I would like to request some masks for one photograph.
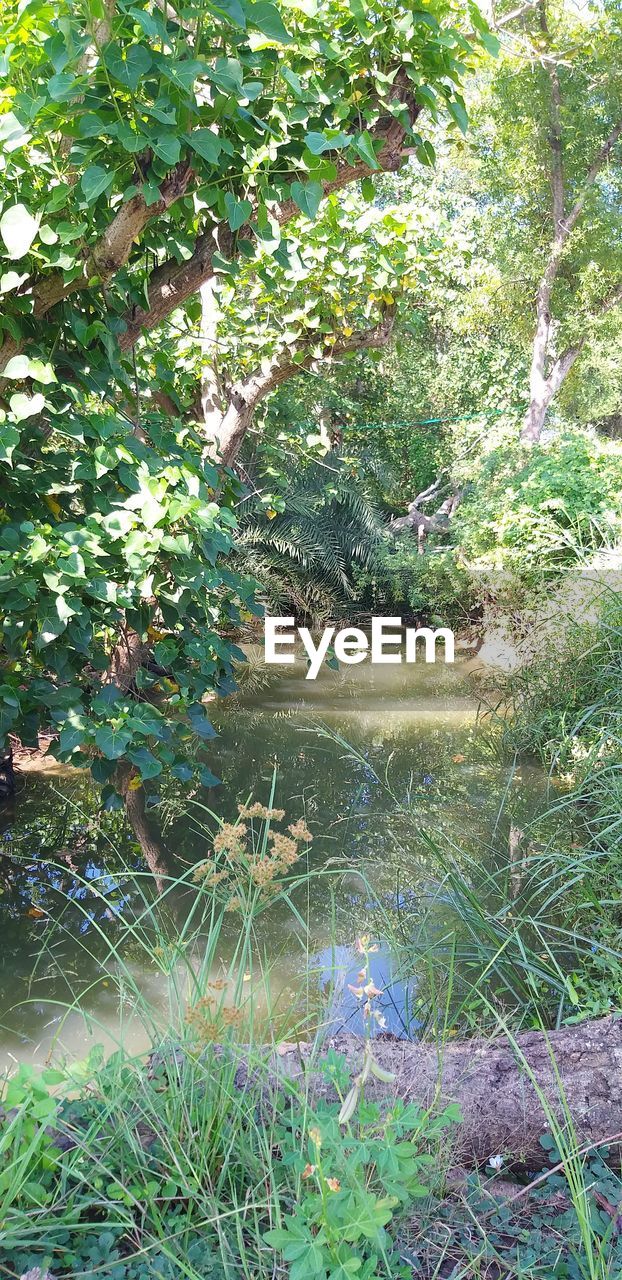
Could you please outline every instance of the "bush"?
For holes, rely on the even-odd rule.
[[[468,573],[459,565],[454,550],[441,548],[428,549],[423,556],[418,553],[416,537],[404,535],[384,545],[377,567],[359,572],[357,579],[359,607],[372,614],[390,614],[393,610],[404,616],[425,619],[437,619],[446,624],[466,621],[473,603],[472,584]]]
[[[345,1058],[332,1052],[316,1065],[343,1098],[355,1097],[347,1119],[342,1101],[309,1101],[303,1086],[275,1092],[262,1061],[253,1061],[252,1081],[241,1091],[235,1081],[235,1054],[216,1055],[211,1046],[197,1054],[168,1044],[153,1059],[155,1070],[120,1054],[88,1075],[77,1100],[54,1100],[45,1076],[10,1085],[18,1108],[0,1147],[3,1193],[0,1251],[3,1263],[16,1275],[32,1268],[51,1269],[55,1277],[78,1275],[95,1280],[175,1280],[222,1280],[233,1275],[273,1276],[275,1249],[290,1266],[290,1278],[406,1276],[390,1228],[439,1181],[438,1162],[446,1132],[460,1117],[455,1105],[435,1114],[399,1101],[381,1108],[364,1100],[364,1084],[350,1079]],[[54,1083],[70,1088],[76,1082],[56,1071]],[[370,1050],[367,1061],[378,1072]],[[45,1129],[52,1116],[55,1130]],[[9,1177],[13,1193],[5,1194]]]
[[[577,560],[576,556],[618,539],[622,533],[619,495],[622,488],[622,444],[599,440],[586,432],[566,431],[562,436],[527,453],[517,445],[495,449],[483,457],[454,520],[463,554],[472,566],[496,569],[554,569]]]

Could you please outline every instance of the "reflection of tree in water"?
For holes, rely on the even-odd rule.
[[[215,825],[205,808],[228,820],[236,816],[238,800],[268,798],[274,767],[278,772],[276,802],[292,820],[304,814],[317,836],[309,851],[309,868],[336,870],[300,887],[294,899],[308,925],[313,945],[326,945],[334,897],[341,942],[364,928],[371,906],[357,870],[363,871],[389,910],[416,911],[419,894],[438,874],[438,866],[423,833],[429,832],[464,866],[468,857],[484,862],[489,869],[507,869],[510,826],[528,829],[534,814],[546,807],[546,781],[538,770],[514,776],[486,753],[473,730],[471,710],[460,720],[454,707],[450,718],[413,725],[409,732],[381,701],[367,710],[376,730],[349,721],[356,760],[344,742],[319,734],[308,724],[309,705],[266,699],[262,705],[236,698],[214,706],[213,715],[221,736],[210,744],[209,764],[223,785],[189,796],[185,786],[169,778],[126,793],[128,812],[101,812],[99,791],[85,775],[70,779],[28,778],[13,810],[3,808],[0,838],[0,914],[4,941],[0,983],[0,1005],[6,1009],[25,991],[37,956],[35,989],[58,992],[94,981],[100,964],[122,937],[124,958],[144,968],[149,953],[133,940],[127,925],[151,901],[166,896],[158,911],[158,924],[174,941],[197,895],[193,884],[167,889],[168,881],[209,855]],[[289,907],[282,902],[273,904],[257,922],[257,938],[269,958],[297,954],[300,943]],[[234,947],[238,920],[227,916],[222,947]]]
[[[142,908],[146,891],[145,877],[136,882],[128,872],[140,875],[144,869],[141,853],[130,836],[122,813],[101,813],[99,791],[84,775],[66,779],[26,778],[15,805],[0,811],[0,918],[2,933],[0,969],[0,1007],[5,1009],[52,983],[57,998],[66,998],[98,976],[100,965],[121,935],[127,915]]]

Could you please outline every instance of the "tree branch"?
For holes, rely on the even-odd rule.
[[[547,379],[547,385],[550,391],[550,399],[552,399],[560,388],[574,363],[588,342],[589,332],[586,332],[578,342],[569,347],[557,357],[552,366]],[[595,321],[622,302],[622,283],[597,304],[592,310],[589,320]]]
[[[131,350],[143,331],[148,331],[160,324],[163,320],[214,275],[213,257],[216,252],[227,259],[235,256],[235,237],[226,223],[205,230],[199,237],[192,255],[186,262],[166,261],[152,273],[148,292],[149,302],[146,308],[135,308],[125,316],[127,330],[120,335],[119,346],[123,352]],[[407,150],[405,126],[394,116],[387,115],[380,118],[370,132],[373,139],[384,143],[377,157],[379,167],[386,172],[399,170]],[[342,158],[336,160],[337,174],[335,180],[322,182],[324,195],[339,190],[352,182],[369,174],[369,167],[362,159],[354,162]],[[397,89],[396,100],[407,108],[412,125],[422,109],[415,101],[410,83],[403,77],[394,84]],[[276,214],[279,225],[283,226],[300,212],[291,198],[280,205]]]
[[[141,192],[120,207],[104,235],[85,255],[83,270],[72,281],[67,281],[61,271],[29,279],[19,291],[32,298],[32,315],[39,319],[61,301],[82,289],[101,286],[109,281],[128,260],[134,242],[148,223],[165,212],[187,189],[193,175],[190,165],[183,160],[161,183],[159,201],[147,205]],[[236,257],[236,238],[226,222],[206,228],[198,238],[191,258],[187,262],[166,261],[152,273],[149,288],[149,305],[143,309],[135,307],[125,315],[126,331],[120,336],[121,351],[130,351],[143,331],[154,327],[214,276],[213,258],[216,251],[226,258]],[[397,171],[408,151],[405,123],[388,112],[379,118],[370,131],[372,138],[383,144],[376,160],[383,171]],[[370,173],[369,166],[362,160],[351,161],[336,157],[336,179],[322,183],[325,196]],[[407,110],[410,125],[414,123],[423,108],[416,102],[413,88],[405,72],[400,69],[394,81],[394,104]],[[6,336],[0,350],[0,373],[11,358],[22,350],[25,340]],[[287,199],[279,206],[276,216],[281,226],[300,213],[293,200]]]
[[[561,90],[557,66],[554,60],[548,58],[543,62],[550,82],[550,92],[549,145],[551,153],[551,164],[550,181],[552,200],[552,208],[555,242],[560,237],[564,214],[565,202],[563,164],[563,146],[561,120]],[[549,33],[546,10],[546,0],[539,0],[538,9],[540,29],[544,38],[548,43]]]
[[[504,15],[499,18],[489,19],[489,23],[492,29],[495,30],[503,28],[513,21],[522,17],[531,12],[538,7],[540,0],[528,0],[528,2],[519,6],[508,14]]]
[[[462,490],[451,492],[432,515],[425,515],[420,509],[421,504],[437,496],[440,489],[446,485],[441,474],[429,487],[420,493],[409,503],[407,515],[392,519],[389,526],[391,532],[402,532],[408,530],[417,532],[420,552],[423,553],[424,540],[428,533],[437,532],[446,532],[451,518],[460,503],[462,496]]]
[[[230,390],[228,407],[215,431],[212,426],[207,435],[207,442],[219,451],[223,464],[230,466],[235,458],[250,425],[257,406],[274,390],[285,381],[310,368],[319,361],[329,363],[340,356],[368,349],[381,348],[387,344],[392,336],[396,311],[395,305],[386,306],[381,320],[373,328],[356,332],[326,348],[320,357],[312,350],[298,362],[293,360],[290,351],[278,353],[267,368],[256,372],[234,384]]]
[[[70,282],[66,280],[62,271],[24,282],[18,293],[32,297],[34,318],[41,318],[58,303],[83,288],[106,284],[128,260],[134,241],[149,221],[165,212],[186,191],[194,171],[184,161],[176,167],[160,186],[160,199],[149,206],[140,192],[120,206],[110,225],[100,239],[89,251],[85,258],[82,272]],[[7,337],[0,349],[0,374],[10,358],[22,349],[23,342]]]
[[[622,135],[622,119],[613,128],[594,159],[588,170],[583,188],[568,216],[564,221],[563,227],[566,240],[570,234],[579,218],[590,190],[597,178],[604,168],[615,145]]]
[[[550,402],[560,389],[570,370],[583,349],[587,340],[583,337],[578,343],[566,349],[553,363],[547,379],[548,398]]]

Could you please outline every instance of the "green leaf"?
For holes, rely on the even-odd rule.
[[[69,72],[62,72],[51,77],[48,82],[47,87],[49,95],[56,102],[70,101],[72,97],[80,95],[80,88],[74,75]]]
[[[205,63],[196,59],[188,58],[179,59],[175,61],[165,58],[161,65],[162,72],[175,85],[182,88],[185,94],[190,94],[199,75],[206,74],[207,70]],[[165,111],[158,107],[153,106],[148,109],[151,115],[163,123],[169,125],[175,123],[175,112]]]
[[[13,452],[20,439],[20,432],[13,426],[7,423],[0,423],[0,462],[11,462]]]
[[[139,769],[143,779],[148,779],[159,775],[162,771],[162,765],[148,748],[144,747],[130,748],[127,753],[129,758]]]
[[[280,74],[293,91],[296,97],[300,98],[304,96],[304,91],[302,83],[298,75],[288,68],[282,67],[280,70]]]
[[[121,123],[115,126],[115,132],[120,144],[124,150],[131,154],[136,154],[145,148],[145,136],[136,132],[130,127],[129,123]]]
[[[29,376],[30,362],[27,356],[21,355],[15,355],[7,364],[2,373],[2,378],[22,380]]]
[[[80,117],[78,125],[78,133],[81,138],[98,137],[104,132],[105,126],[101,117],[92,112],[87,112]]]
[[[142,183],[142,191],[147,207],[149,207],[158,202],[161,198],[161,194],[158,184],[153,182]]]
[[[219,786],[222,784],[222,780],[215,775],[205,766],[200,766],[199,773],[200,781],[202,786],[208,788]]]
[[[316,217],[324,193],[322,186],[319,182],[313,181],[305,183],[296,181],[291,184],[290,190],[292,198],[302,213],[312,220]]]
[[[422,165],[429,167],[433,166],[436,161],[436,153],[432,143],[426,138],[416,149],[416,154],[417,158]]]
[[[193,777],[193,770],[189,765],[183,762],[171,766],[170,773],[181,782],[190,782]]]
[[[497,57],[500,51],[501,45],[499,40],[495,35],[490,32],[480,32],[480,39],[481,43],[484,47],[493,57]]]
[[[371,177],[364,177],[361,182],[361,193],[363,197],[367,202],[372,203],[375,197],[375,188],[373,180]]]
[[[218,136],[208,128],[200,128],[192,131],[186,138],[190,146],[205,160],[211,165],[215,165],[217,162],[222,149],[221,142]]]
[[[338,132],[332,138],[328,137],[323,133],[311,131],[305,135],[305,143],[307,147],[313,155],[320,155],[327,151],[339,149],[350,144],[351,138],[346,134],[342,132]]]
[[[352,143],[352,145],[359,155],[370,168],[377,170],[380,168],[374,148],[372,139],[369,133],[366,131],[357,136]]]
[[[80,184],[88,204],[93,203],[111,184],[113,180],[114,174],[97,165],[91,165],[85,170],[81,177]]]
[[[42,243],[51,246],[58,242],[59,237],[55,231],[47,224],[42,224],[39,229],[39,237]]]
[[[0,118],[0,143],[4,152],[9,153],[25,145],[29,140],[31,135],[27,131],[25,127],[20,123],[14,113],[10,111],[3,114]]]
[[[22,421],[41,412],[45,406],[45,397],[40,393],[36,393],[34,396],[30,397],[24,393],[17,393],[10,397],[9,403],[12,414],[17,422]]]
[[[37,233],[38,227],[38,222],[23,204],[18,203],[5,210],[0,219],[0,233],[9,257],[13,260],[19,259],[27,253]]]
[[[20,274],[16,272],[10,271],[3,274],[0,278],[0,295],[10,292],[18,288],[28,277],[28,273]]]
[[[416,85],[415,90],[415,94],[416,98],[429,106],[433,111],[435,113],[438,106],[438,100],[434,91],[428,85]]]
[[[233,23],[243,29],[246,27],[246,15],[244,9],[238,0],[210,0],[208,7],[215,13],[224,15]]]
[[[204,711],[202,704],[194,703],[188,709],[188,717],[195,733],[203,739],[210,739],[217,736],[216,732]]]
[[[75,714],[69,717],[63,724],[60,731],[60,749],[63,754],[67,753],[70,754],[81,747],[85,741],[85,731],[86,723],[83,717]]]
[[[247,10],[248,20],[251,25],[257,28],[270,39],[283,44],[291,43],[292,37],[286,29],[283,23],[277,8],[266,0],[258,0],[257,3],[247,4]]]
[[[138,45],[129,46],[125,58],[119,46],[113,46],[106,51],[105,61],[111,75],[120,83],[132,91],[136,90],[141,80],[151,68],[152,59],[149,50],[143,45]]]
[[[168,35],[166,24],[157,14],[152,14],[143,9],[132,7],[129,11],[131,15],[147,36],[151,39],[157,39],[167,41]]]
[[[217,59],[211,71],[211,78],[214,84],[225,93],[239,97],[243,97],[243,69],[238,59],[227,57],[222,57]]]
[[[224,200],[226,215],[229,225],[232,231],[238,230],[249,218],[252,211],[252,205],[250,201],[246,200],[239,200],[229,192],[226,192]]]
[[[455,98],[446,103],[447,109],[450,114],[460,129],[463,134],[466,134],[468,127],[468,115],[465,106],[461,99]]]
[[[47,385],[58,382],[56,376],[51,364],[42,361],[38,359],[29,359],[29,377],[43,385]]]
[[[56,615],[46,616],[41,619],[36,643],[36,648],[40,649],[51,643],[59,637],[65,630],[67,623]]]
[[[96,731],[94,740],[97,747],[107,759],[119,759],[125,752],[132,739],[132,732],[126,728],[115,728],[111,725],[106,724],[99,727]]]
[[[156,140],[152,139],[151,144],[155,154],[167,164],[174,165],[178,163],[181,153],[181,141],[175,134],[160,134]]]
[[[70,604],[64,595],[57,595],[55,602],[56,611],[59,618],[62,622],[68,622],[70,618],[76,614],[79,611]]]

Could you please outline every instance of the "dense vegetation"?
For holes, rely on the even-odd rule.
[[[120,1279],[366,1280],[440,1276],[600,1279],[620,1272],[619,1185],[605,1141],[581,1145],[566,1103],[546,1104],[541,1165],[504,1149],[455,1185],[456,1104],[370,1101],[367,1082],[390,1083],[375,1044],[382,1031],[376,936],[390,948],[407,995],[401,1030],[443,1046],[459,1036],[504,1034],[521,1060],[517,1032],[575,1026],[619,1010],[622,997],[622,366],[619,355],[622,308],[622,17],[617,0],[576,8],[539,0],[517,8],[504,1],[485,19],[476,3],[447,0],[166,0],[8,1],[0,19],[0,647],[0,749],[45,749],[77,779],[60,812],[56,790],[29,820],[28,842],[0,854],[7,957],[17,945],[29,1000],[61,968],[65,938],[79,939],[81,972],[69,972],[57,1019],[69,1022],[101,981],[124,1013],[116,1053],[8,1073],[0,1138],[0,1276]],[[307,827],[309,749],[295,755],[296,813],[255,802],[273,765],[262,759],[238,796],[214,774],[215,700],[267,680],[252,659],[266,609],[310,626],[383,614],[447,625],[503,667],[477,679],[485,764],[509,771],[506,793],[490,827],[508,846],[478,863],[463,842],[459,809],[467,788],[448,771],[482,762],[453,750],[443,791],[430,770],[418,782],[335,731],[331,742],[350,769],[342,792],[327,768],[328,831]],[[350,985],[365,1045],[362,1070],[321,1043],[334,1015],[335,984],[318,982],[312,914],[336,915],[347,910],[360,972]],[[422,883],[377,893],[343,856],[369,835],[356,803],[374,789],[380,860],[424,848]],[[262,929],[297,941],[307,975],[287,1009],[271,1003],[269,966],[260,964]],[[308,1077],[278,1089],[261,1044],[315,1037],[314,1068],[334,1095],[314,1092]],[[547,811],[526,819],[510,790],[514,773],[537,762],[550,776]],[[208,857],[186,864],[169,851],[189,825]],[[136,974],[151,965],[160,1003],[150,1006]],[[517,1176],[510,1201],[495,1189],[504,1162]],[[314,872],[308,858],[312,838],[326,843]],[[135,1023],[152,1054],[130,1051]],[[40,920],[51,924],[34,964]],[[240,1088],[239,1043],[248,1072]]]

